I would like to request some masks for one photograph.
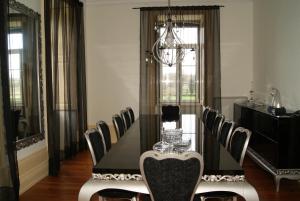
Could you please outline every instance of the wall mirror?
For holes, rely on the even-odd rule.
[[[18,150],[44,139],[44,121],[42,85],[41,58],[41,45],[40,22],[40,15],[36,12],[24,5],[14,0],[9,0],[8,33],[8,45],[9,77],[10,99],[12,118],[12,122],[16,140],[17,151]]]

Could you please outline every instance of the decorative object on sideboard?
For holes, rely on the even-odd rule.
[[[271,102],[269,106],[268,107],[268,112],[269,112],[277,116],[283,115],[286,114],[286,110],[282,105],[281,101],[280,94],[279,90],[276,88],[272,87],[270,94],[271,98]]]

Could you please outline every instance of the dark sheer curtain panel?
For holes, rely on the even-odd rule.
[[[7,55],[7,31],[8,9],[8,0],[1,0],[0,3],[0,51],[0,89],[0,200],[7,201],[15,201],[19,200],[19,183],[18,168],[16,154],[15,139],[15,135],[12,131],[10,107],[9,92],[8,60]]]
[[[170,104],[180,106],[181,113],[193,113],[198,114],[201,112],[200,105],[206,105],[221,111],[221,105],[220,101],[221,93],[220,52],[220,25],[219,6],[190,6],[186,7],[171,7],[171,17],[177,30],[177,34],[182,41],[182,46],[185,52],[185,56],[182,62],[172,66],[168,66],[161,64],[154,59],[152,49],[153,45],[163,31],[163,27],[168,17],[168,8],[164,7],[152,7],[140,8],[140,114],[156,114],[161,112],[161,106]]]
[[[49,175],[57,175],[60,168],[60,161],[73,156],[80,150],[85,148],[85,141],[83,133],[87,128],[86,97],[85,68],[84,26],[83,17],[83,4],[76,0],[45,0],[45,23],[46,47],[46,65],[47,101],[49,160]]]

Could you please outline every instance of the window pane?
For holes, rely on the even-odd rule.
[[[20,70],[22,68],[20,67],[21,61],[20,54],[16,53],[17,54],[9,54],[9,59],[8,57],[9,61],[9,69],[10,69]]]
[[[179,28],[181,27],[174,29],[177,35],[182,41],[183,44],[197,44],[198,40],[198,28],[190,27]]]
[[[182,67],[181,86],[181,99],[184,101],[195,101],[196,99],[196,71],[195,66],[184,66]]]
[[[8,48],[9,50],[18,49],[23,49],[23,37],[22,33],[15,33],[11,34],[8,34]]]
[[[196,51],[194,51],[191,49],[186,49],[185,51],[185,55],[183,60],[182,63],[183,67],[185,65],[192,65],[196,66]]]
[[[191,102],[198,101],[198,72],[196,69],[197,63],[197,50],[196,52],[198,41],[198,27],[178,27],[174,30],[181,40],[182,39],[185,55],[183,60],[181,64],[176,64],[171,67],[164,65],[160,65],[161,69],[160,82],[160,96],[162,102],[178,102],[180,97],[180,101]],[[161,51],[165,56],[164,60],[174,64],[176,57],[176,49],[162,49]],[[162,35],[163,31],[165,31],[165,28],[160,28],[160,34]],[[173,59],[173,62],[170,61]]]
[[[161,83],[160,81],[161,89],[161,99],[163,102],[170,101],[176,101],[176,68],[167,66],[163,66],[162,68],[161,77]]]

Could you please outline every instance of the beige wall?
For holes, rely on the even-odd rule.
[[[254,0],[254,66],[253,70],[254,78],[254,88],[256,95],[256,97],[263,101],[269,100],[269,88],[274,87],[278,88],[281,94],[282,103],[284,107],[295,110],[299,110],[300,102],[300,95],[299,91],[300,81],[299,77],[300,73],[300,42],[299,38],[300,34],[300,1],[296,0],[263,0]]]
[[[88,112],[88,121],[89,125],[93,125],[96,121],[101,119],[106,121],[111,125],[111,118],[114,113],[118,113],[121,109],[131,105],[138,116],[139,100],[139,10],[131,8],[142,6],[165,6],[168,2],[164,0],[147,1],[145,0],[129,0],[123,1],[115,0],[111,1],[105,0],[87,0],[86,5],[86,41],[87,71],[87,90]],[[235,96],[248,95],[252,78],[253,58],[253,41],[252,37],[253,31],[253,4],[252,0],[230,0],[208,1],[192,1],[188,0],[184,1],[174,0],[171,5],[211,5],[220,4],[226,6],[221,9],[221,51],[222,85],[222,96]]]

